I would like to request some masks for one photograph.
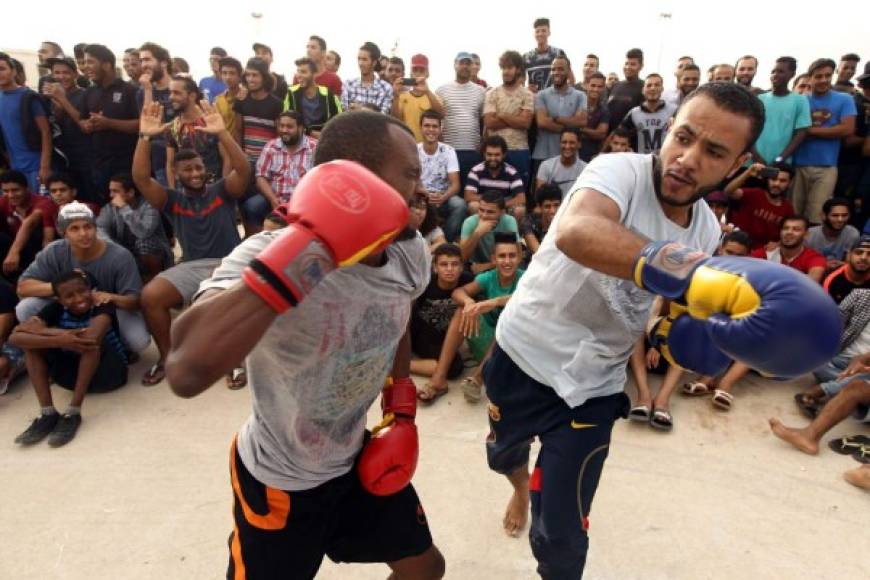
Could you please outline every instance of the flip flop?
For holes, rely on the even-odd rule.
[[[804,393],[797,393],[794,397],[795,403],[803,415],[810,419],[815,419],[823,404],[811,397],[807,397]]]
[[[730,411],[733,403],[734,397],[731,393],[715,388],[713,397],[711,401],[714,408],[724,411]]]
[[[431,405],[439,398],[445,395],[449,391],[449,386],[442,389],[438,389],[427,383],[424,388],[417,390],[417,398],[420,403],[424,405]]]
[[[839,454],[846,455],[850,455],[860,448],[863,445],[870,444],[870,437],[862,435],[852,435],[854,436],[842,437],[833,439],[828,442],[828,445],[830,449]]]
[[[154,386],[161,382],[165,377],[165,372],[164,365],[160,363],[156,363],[149,368],[149,369],[143,376],[141,382],[142,386]]]
[[[231,390],[238,390],[244,388],[247,384],[247,380],[246,369],[243,367],[235,367],[226,378],[227,388]]]
[[[642,405],[637,405],[631,408],[628,415],[629,420],[640,422],[650,422],[650,407],[646,405],[640,404]]]
[[[860,463],[865,464],[870,464],[870,445],[862,445],[851,454],[852,458]]]
[[[682,385],[682,394],[689,396],[702,396],[712,394],[712,389],[708,384],[696,381],[694,382],[687,382]]]
[[[663,409],[654,409],[651,417],[649,421],[650,426],[656,429],[664,431],[670,431],[673,427],[673,418],[669,410]]]
[[[477,403],[481,400],[482,394],[482,385],[475,381],[473,377],[467,377],[462,381],[461,386],[465,400],[471,404]]]

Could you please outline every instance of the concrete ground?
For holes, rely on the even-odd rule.
[[[804,425],[791,399],[798,385],[767,382],[755,377],[736,390],[735,410],[727,414],[711,410],[709,398],[689,399],[676,394],[672,402],[676,427],[670,435],[652,431],[648,426],[621,422],[615,428],[613,443],[591,516],[591,544],[586,579],[866,579],[869,494],[847,484],[840,475],[859,464],[824,448],[818,458],[801,454],[771,435],[765,419],[777,415],[789,424]],[[149,389],[139,385],[139,379],[154,355],[132,368],[130,385],[114,393],[89,396],[84,405],[84,423],[76,439],[65,448],[51,449],[45,443],[23,450],[11,442],[32,418],[38,406],[26,380],[18,382],[0,401],[0,472],[3,476],[0,515],[0,579],[202,579],[223,577],[227,559],[226,539],[231,526],[231,496],[227,465],[230,438],[249,413],[249,390],[231,391],[219,384],[193,401],[173,397],[165,383]],[[510,489],[507,481],[487,470],[483,443],[487,429],[485,405],[469,406],[456,386],[432,407],[418,411],[422,455],[414,481],[427,512],[435,541],[447,558],[447,579],[533,579],[535,566],[526,537],[511,539],[502,532],[501,520]],[[337,566],[326,561],[319,579],[384,579],[388,572],[384,565]],[[849,420],[830,433],[830,437],[868,431]],[[56,404],[62,409],[70,398],[67,392],[55,388]]]

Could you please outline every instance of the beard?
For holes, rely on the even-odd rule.
[[[835,226],[831,221],[824,217],[823,221],[824,225],[831,230],[834,231],[838,232],[843,230],[844,229],[846,224],[843,224],[839,227]]]
[[[294,146],[299,143],[301,138],[299,134],[281,135],[280,137],[283,143],[288,146]]]
[[[663,178],[664,179],[660,158],[655,157],[654,166],[654,186],[655,194],[659,202],[675,207],[687,207],[692,205],[700,199],[718,189],[718,184],[702,187],[698,187],[695,193],[687,200],[675,199],[664,192]]]
[[[151,77],[152,82],[157,82],[163,79],[164,73],[162,69],[158,66],[151,71]]]

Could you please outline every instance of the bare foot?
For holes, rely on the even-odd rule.
[[[870,463],[851,470],[844,472],[843,476],[846,481],[855,486],[866,490],[870,490]]]
[[[503,525],[506,533],[511,537],[517,537],[527,524],[529,508],[529,498],[527,493],[522,494],[515,491],[512,496],[508,504],[504,518]]]
[[[772,418],[769,421],[770,427],[774,434],[781,439],[789,443],[802,452],[813,455],[817,455],[819,450],[818,443],[805,435],[802,430],[787,427],[781,423],[778,419]]]

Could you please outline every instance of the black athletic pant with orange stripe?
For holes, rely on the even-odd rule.
[[[630,401],[624,393],[589,399],[579,407],[572,408],[550,387],[536,381],[523,372],[496,343],[491,357],[484,367],[483,375],[490,404],[489,410],[490,432],[486,445],[488,462],[491,469],[506,476],[529,463],[530,444],[536,435],[540,440],[541,448],[529,482],[532,514],[530,541],[533,553],[538,562],[537,571],[544,580],[576,580],[583,575],[588,547],[589,514],[592,502],[608,452],[613,424],[620,417],[627,417]]]

